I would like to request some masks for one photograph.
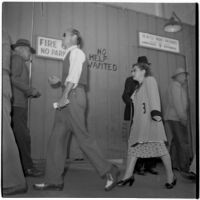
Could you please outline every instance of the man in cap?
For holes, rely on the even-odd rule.
[[[128,128],[125,130],[128,130],[128,134],[129,136],[130,128],[132,123],[134,112],[134,106],[131,97],[138,85],[138,82],[134,80],[132,76],[131,76],[126,79],[125,84],[124,92],[123,93],[122,98],[125,104],[124,117],[124,121],[128,121],[130,123],[126,123],[128,124]],[[135,172],[139,174],[140,175],[145,175],[145,172],[148,172],[152,174],[159,174],[153,169],[154,163],[154,159],[147,158],[145,159],[140,158],[137,163],[136,165]],[[137,63],[144,63],[150,66],[151,64],[150,62],[149,64],[147,57],[145,56],[139,56],[137,60]]]
[[[188,72],[184,71],[186,70],[182,68],[177,68],[175,72],[172,77],[172,81],[168,89],[168,104],[166,110],[165,116],[166,124],[170,129],[172,133],[172,137],[170,149],[170,152],[172,160],[172,164],[173,168],[175,168],[181,171],[186,173],[189,171],[190,161],[190,154],[188,138],[187,124],[188,118],[188,101],[186,87]]]
[[[29,70],[27,65],[30,60],[32,54],[35,54],[35,49],[32,48],[29,41],[25,39],[19,39],[15,44],[11,45],[13,52],[11,58],[11,81],[13,94],[12,105],[12,124],[13,130],[19,150],[21,156],[22,164],[25,176],[31,176],[35,177],[37,176],[41,176],[41,172],[33,167],[33,163],[31,157],[31,139],[28,127],[27,126],[28,104],[28,98],[36,98],[40,96],[40,93],[36,89],[29,86]]]

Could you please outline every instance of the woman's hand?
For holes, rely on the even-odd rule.
[[[163,119],[159,116],[153,116],[152,118],[156,121],[158,122],[162,120]]]

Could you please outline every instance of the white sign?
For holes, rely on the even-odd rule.
[[[38,36],[37,39],[37,56],[49,58],[63,60],[65,55],[66,50],[62,48],[62,40],[51,38],[44,37],[42,36]]]
[[[152,48],[167,51],[179,53],[180,52],[179,45],[179,41],[174,39],[163,37],[155,35],[154,35],[147,33],[139,32],[139,44],[140,46]]]

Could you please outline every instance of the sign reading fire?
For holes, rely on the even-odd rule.
[[[37,56],[42,57],[54,59],[63,60],[66,50],[62,48],[62,41],[58,39],[44,37],[42,36],[38,36],[37,39]]]

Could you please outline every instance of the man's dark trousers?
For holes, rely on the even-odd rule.
[[[182,171],[187,172],[189,171],[190,161],[190,149],[189,145],[188,136],[187,127],[182,125],[180,122],[171,120],[167,120],[169,121],[166,121],[169,125],[171,129],[173,137],[172,139],[170,151],[172,162],[173,168],[176,168]]]
[[[26,108],[13,106],[12,109],[12,126],[16,141],[16,142],[18,146],[22,163],[23,170],[30,169],[34,166],[33,165],[31,157],[31,141],[30,132],[27,126],[27,110]]]

